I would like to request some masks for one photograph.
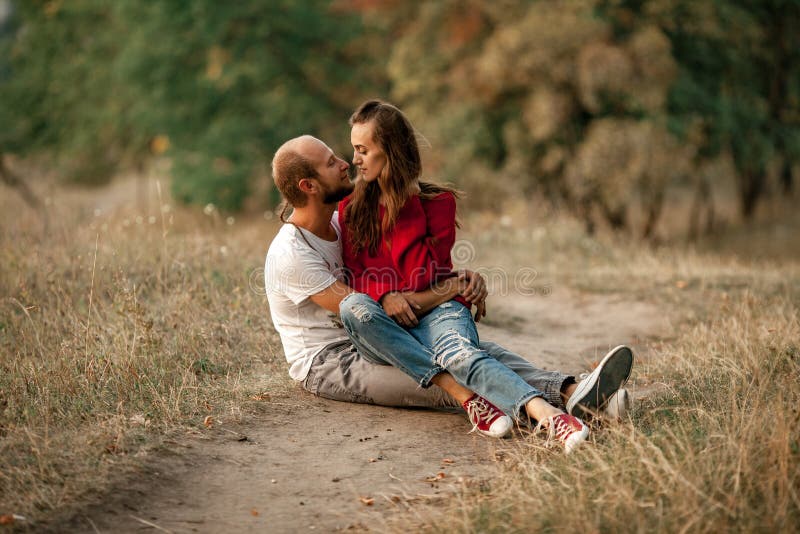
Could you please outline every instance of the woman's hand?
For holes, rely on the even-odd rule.
[[[486,316],[486,305],[485,300],[488,295],[488,291],[486,285],[484,277],[478,273],[468,270],[460,270],[458,273],[458,279],[461,286],[460,294],[467,302],[476,306],[476,312],[474,318],[476,323]]]
[[[414,305],[410,302],[400,292],[391,292],[384,295],[381,299],[380,303],[386,313],[399,324],[406,328],[411,328],[418,325],[418,320],[414,312]]]

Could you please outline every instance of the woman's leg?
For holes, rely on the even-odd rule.
[[[344,298],[340,304],[340,314],[346,331],[361,355],[372,364],[396,367],[416,381],[423,388],[427,388],[431,384],[435,384],[461,403],[470,398],[473,392],[454,380],[439,366],[433,362],[433,356],[427,348],[423,346],[384,312],[383,308],[370,297],[359,293],[354,293]]]
[[[561,372],[544,370],[537,367],[532,363],[521,356],[491,341],[480,341],[479,347],[484,350],[491,356],[517,374],[526,382],[543,393],[545,400],[551,404],[561,409],[566,409],[566,401],[576,386],[575,377]]]
[[[529,384],[516,373],[495,359],[479,347],[477,330],[468,309],[456,301],[449,301],[439,306],[421,319],[419,325],[409,330],[410,334],[423,345],[430,348],[434,354],[434,363],[445,369],[462,385],[487,399],[511,417],[518,419],[523,408],[528,415],[540,420],[561,412],[543,399],[543,393]]]

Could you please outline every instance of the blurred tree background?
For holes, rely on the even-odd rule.
[[[589,231],[599,224],[652,237],[670,189],[682,188],[691,198],[690,233],[697,234],[715,225],[715,187],[720,180],[734,178],[739,215],[750,219],[763,199],[793,191],[800,153],[800,0],[585,0],[404,2],[389,0],[243,0],[237,3],[118,0],[0,0],[0,175],[35,202],[25,180],[2,164],[7,157],[42,159],[69,181],[101,184],[128,168],[142,169],[157,157],[169,160],[173,193],[180,201],[238,210],[257,184],[268,180],[271,153],[287,138],[306,132],[322,137],[342,154],[349,154],[346,119],[362,99],[379,95],[405,110],[434,149],[426,151],[426,175],[465,188],[474,207],[491,207],[504,198],[539,195],[583,219]]]

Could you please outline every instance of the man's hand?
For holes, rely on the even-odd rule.
[[[462,288],[460,293],[467,302],[476,306],[476,312],[474,318],[476,323],[486,316],[486,307],[485,300],[488,294],[484,277],[478,273],[468,270],[461,270],[458,274],[458,279]]]
[[[419,324],[414,310],[420,307],[412,302],[411,302],[402,294],[398,292],[390,292],[382,297],[380,303],[387,315],[394,319],[397,323],[406,328],[410,328]]]

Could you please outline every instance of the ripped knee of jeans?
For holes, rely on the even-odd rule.
[[[356,319],[357,320],[362,323],[368,323],[372,318],[372,314],[367,305],[360,303],[356,303],[350,306],[349,310]]]
[[[371,322],[373,315],[369,305],[374,302],[367,295],[359,293],[352,293],[341,300],[339,307],[341,316],[346,325],[348,317],[352,316],[352,318],[361,323],[366,323]]]
[[[455,329],[450,329],[437,338],[433,345],[433,349],[435,354],[435,360],[438,365],[445,369],[452,365],[456,365],[471,357],[474,353],[476,348],[469,339],[465,337]]]
[[[461,318],[462,314],[457,311],[451,312],[444,313],[436,317],[430,322],[430,326],[432,327],[441,323],[445,321],[452,320],[457,320]]]

